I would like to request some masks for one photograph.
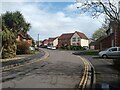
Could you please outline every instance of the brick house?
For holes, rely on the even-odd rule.
[[[89,49],[93,49],[94,51],[95,47],[94,44],[95,40],[93,38],[89,38]]]
[[[42,45],[42,41],[40,40],[35,42],[38,47]]]
[[[29,44],[32,45],[32,37],[28,34],[24,34],[23,32],[19,32],[16,39],[18,41],[25,41]]]
[[[83,33],[75,31],[74,33],[70,33],[62,34],[58,39],[58,46],[59,48],[63,46],[69,45],[70,47],[70,45],[75,46],[83,46],[81,47],[85,46],[88,47],[88,43],[89,43],[87,36]]]
[[[48,46],[48,39],[44,39],[42,42],[42,46]]]
[[[111,21],[109,25],[109,29],[106,31],[107,35],[103,37],[100,38],[93,43],[90,43],[90,47],[92,45],[94,45],[96,50],[101,50],[111,47],[115,47],[116,46],[120,47],[120,28],[118,28],[116,23],[113,21]]]
[[[48,41],[48,46],[52,46],[57,47],[58,45],[58,37],[54,37],[56,38],[49,38]]]
[[[65,33],[67,34],[62,34],[58,39],[58,46],[59,48],[63,46],[70,45],[71,43],[71,37],[72,37],[74,33]]]

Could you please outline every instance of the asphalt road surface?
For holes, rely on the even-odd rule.
[[[72,51],[67,51],[53,50],[43,49],[46,51],[50,54],[48,58],[45,59],[38,62],[36,62],[32,64],[23,66],[23,67],[18,68],[3,72],[2,75],[3,80],[2,87],[5,88],[76,88],[78,85],[81,79],[83,71],[83,63],[80,59],[80,58],[75,55],[72,54]]]
[[[30,56],[22,59],[12,60],[6,62],[2,62],[2,67],[4,67],[10,65],[14,65],[19,63],[20,64],[24,64],[26,60],[28,62],[34,59],[38,59],[45,55],[45,54],[41,49],[38,53]]]

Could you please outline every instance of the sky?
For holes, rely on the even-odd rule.
[[[88,14],[83,13],[81,14],[77,8],[78,5],[79,7],[79,4],[77,4],[72,0],[68,2],[67,0],[65,1],[57,1],[57,2],[53,0],[46,0],[46,2],[34,0],[34,2],[29,0],[30,1],[21,0],[17,1],[13,0],[14,1],[3,0],[2,5],[2,10],[0,10],[0,13],[4,13],[7,11],[20,11],[23,15],[26,21],[32,24],[30,25],[32,26],[29,32],[28,32],[34,40],[37,40],[39,34],[40,41],[41,40],[46,39],[50,37],[55,37],[59,36],[63,33],[72,33],[76,31],[82,32],[85,33],[88,38],[91,38],[92,34],[99,28],[100,28],[103,22],[104,22],[104,18],[105,17],[101,16],[98,18],[94,18],[94,19]]]

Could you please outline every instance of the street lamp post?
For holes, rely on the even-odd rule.
[[[39,46],[39,33],[38,35],[38,48]]]

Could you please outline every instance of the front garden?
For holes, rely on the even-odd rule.
[[[35,51],[30,49],[30,47],[33,45],[34,46],[33,42],[29,43],[27,42],[27,38],[22,38],[22,41],[20,37],[20,40],[15,40],[18,38],[19,32],[23,32],[22,33],[21,35],[25,37],[26,37],[27,33],[30,29],[31,27],[30,23],[26,22],[25,18],[24,17],[21,12],[17,11],[14,12],[7,12],[1,15],[0,14],[0,18],[2,22],[2,24],[0,28],[2,28],[2,32],[1,30],[0,35],[2,39],[2,46],[0,48],[1,54],[1,58],[3,59],[12,58],[16,57],[16,54],[28,54],[35,53]],[[30,40],[32,40],[33,41],[32,37]]]

